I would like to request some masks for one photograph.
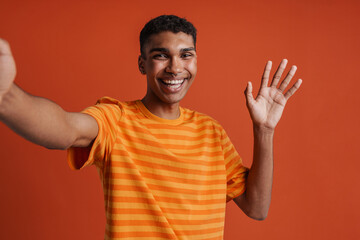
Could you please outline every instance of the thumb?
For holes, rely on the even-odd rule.
[[[252,84],[253,83],[249,82],[248,81],[247,86],[244,93],[246,98],[247,105],[249,106],[249,104],[252,104],[254,100],[252,92]]]

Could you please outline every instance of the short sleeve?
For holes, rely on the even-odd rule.
[[[93,164],[102,165],[104,161],[106,161],[111,151],[116,138],[118,122],[121,116],[121,109],[119,104],[107,101],[107,97],[99,100],[97,104],[86,109],[81,112],[92,116],[96,120],[99,128],[97,136],[90,147],[84,148],[73,147],[68,149],[67,157],[70,168],[75,170],[80,169]]]
[[[221,129],[221,144],[223,151],[225,163],[227,180],[227,193],[226,200],[227,202],[240,195],[245,191],[245,185],[248,169],[242,164],[242,160],[235,148],[231,142],[224,129]]]

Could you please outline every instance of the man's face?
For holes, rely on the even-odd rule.
[[[185,96],[195,77],[197,72],[197,57],[192,36],[182,32],[177,33],[167,32],[160,32],[162,33],[152,35],[144,47],[144,56],[139,56],[139,67],[141,72],[147,75],[147,97],[153,101],[168,104],[178,103]]]

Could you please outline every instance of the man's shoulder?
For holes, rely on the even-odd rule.
[[[120,101],[114,98],[105,96],[97,100],[97,102],[93,105],[88,107],[81,112],[94,116],[98,115],[107,118],[113,118],[117,120],[118,120],[123,116],[125,112],[130,111],[131,111],[131,109],[135,108],[136,102],[137,101]]]
[[[106,96],[97,100],[96,104],[90,107],[90,108],[94,107],[102,109],[106,109],[107,108],[118,111],[122,112],[127,111],[132,111],[133,109],[137,109],[137,102],[140,100],[126,101],[121,101],[117,99],[110,97]]]
[[[121,101],[117,99],[111,97],[105,96],[97,100],[96,105],[108,104],[121,107],[132,106],[136,104],[136,101]]]

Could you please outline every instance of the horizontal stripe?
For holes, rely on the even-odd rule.
[[[170,199],[179,199],[178,202],[183,202],[188,201],[190,205],[193,201],[199,201],[197,202],[207,201],[216,203],[221,201],[225,202],[225,198],[226,196],[222,194],[204,195],[192,195],[178,194],[174,193],[170,195],[167,193],[163,191],[157,191],[139,192],[137,188],[133,187],[135,188],[131,188],[119,190],[106,189],[105,187],[103,190],[105,198],[106,199],[110,196],[117,197],[121,197],[127,194],[126,196],[140,196],[148,198],[152,198],[156,193],[156,199],[161,199],[165,197],[168,197],[170,201]]]
[[[120,143],[128,142],[128,145],[136,145],[133,143],[139,144],[139,147],[146,147],[151,148],[149,147],[161,148],[161,151],[165,149],[174,151],[175,149],[179,154],[192,153],[201,153],[206,152],[206,156],[210,155],[214,153],[218,154],[219,151],[222,155],[222,149],[219,142],[205,142],[203,141],[199,143],[195,143],[194,145],[189,145],[189,143],[184,144],[183,141],[178,144],[168,144],[165,142],[160,142],[153,138],[146,139],[138,136],[134,134],[128,133],[119,132],[117,136],[117,142]]]
[[[172,146],[176,149],[180,149],[179,145],[180,146],[189,147],[190,149],[197,145],[201,146],[204,144],[210,144],[220,149],[222,149],[221,147],[221,143],[218,139],[214,138],[210,139],[211,138],[204,139],[198,138],[200,139],[194,139],[191,141],[185,141],[181,139],[178,138],[174,139],[169,138],[161,139],[147,131],[139,131],[132,129],[126,129],[122,128],[118,135],[123,134],[127,134],[128,136],[135,137],[146,140],[151,141],[157,142],[158,143],[165,147],[166,146]],[[122,143],[122,139],[123,138],[119,137],[117,139],[117,143],[120,144]]]
[[[159,239],[177,239],[177,238],[174,234],[170,233],[163,232],[147,231],[141,231],[137,230],[140,228],[138,228],[133,231],[128,231],[120,232],[118,231],[116,232],[106,229],[106,235],[108,235],[112,239],[117,238],[121,238],[121,239],[125,238],[129,238],[133,239],[136,238],[140,238],[149,237]]]
[[[132,211],[130,215],[128,211],[121,211],[121,208],[118,213],[110,212],[115,209],[117,208],[113,208],[109,207],[109,208],[105,210],[106,215],[107,219],[120,220],[135,219],[142,220],[151,219],[156,218],[154,219],[159,219],[159,221],[169,221],[169,219],[181,221],[186,221],[186,218],[192,217],[191,218],[192,221],[196,221],[200,222],[205,220],[203,219],[220,219],[225,217],[225,212],[223,213],[214,213],[210,215],[197,215],[185,216],[181,214],[171,214],[169,213],[165,215],[165,213],[162,215],[156,215],[148,214],[148,212],[142,211]],[[194,227],[195,229],[195,225],[194,223]]]
[[[157,192],[166,192],[170,195],[174,194],[175,195],[184,195],[205,196],[226,194],[226,190],[224,189],[218,189],[202,190],[184,189],[173,187],[168,187],[151,184],[147,183],[145,187],[145,183],[138,182],[139,185],[135,185],[138,183],[135,181],[129,181],[131,185],[120,184],[116,185],[114,184],[109,184],[109,188],[113,191],[120,191],[124,190],[127,191],[131,191],[148,192],[151,190],[152,193]],[[103,186],[107,186],[106,184]],[[149,188],[146,187],[148,186]]]
[[[166,222],[170,223],[173,226],[177,225],[180,226],[185,226],[202,227],[198,225],[202,225],[207,226],[205,225],[213,226],[210,224],[223,224],[225,213],[222,217],[218,217],[200,216],[191,216],[191,219],[186,219],[189,217],[176,215],[180,217],[181,218],[172,218],[158,217],[150,215],[134,214],[118,214],[115,218],[111,219],[107,219],[108,223],[112,222],[111,223],[111,225],[114,225],[114,222],[118,221],[120,223],[122,220],[124,226],[127,221],[141,221],[148,222],[150,221],[163,223]]]
[[[136,227],[144,227],[151,226],[164,228],[166,229],[171,228],[176,225],[178,230],[176,230],[183,233],[187,232],[187,235],[191,235],[191,233],[193,233],[194,226],[196,226],[196,234],[203,234],[206,230],[206,233],[210,233],[214,229],[222,229],[223,225],[221,221],[219,222],[207,224],[187,224],[177,225],[171,224],[171,227],[168,222],[160,222],[155,219],[149,220],[132,220],[134,219],[126,220],[114,220],[108,219],[106,223],[110,226],[116,226],[127,227],[126,230],[131,230],[131,227],[135,226]],[[117,230],[121,230],[118,227]]]
[[[107,223],[111,230],[111,226],[117,226],[116,230],[117,232],[126,231],[132,230],[140,227],[142,231],[158,229],[157,230],[164,232],[171,230],[171,226],[166,222],[160,222],[155,220],[151,221],[143,220],[108,220]],[[183,225],[179,226],[178,230],[176,230],[178,236],[185,235],[198,235],[211,233],[221,231],[223,230],[223,226],[222,226],[217,223],[214,224],[206,225],[196,225],[196,231],[193,225]]]
[[[212,167],[213,166],[217,167],[224,165],[224,160],[218,157],[221,154],[217,153],[212,159],[210,156],[206,156],[207,160],[198,160],[194,158],[187,158],[184,156],[178,157],[169,151],[165,152],[164,150],[160,148],[156,152],[156,149],[148,150],[139,149],[124,145],[127,151],[115,149],[112,152],[113,155],[123,155],[128,156],[130,152],[134,158],[149,159],[153,161],[156,159],[170,161],[173,166],[174,163],[179,163],[187,168],[198,168],[198,166]],[[199,155],[203,158],[205,156]],[[191,166],[196,164],[197,166]]]
[[[173,219],[167,218],[167,219],[171,225],[187,226],[191,225],[192,226],[197,226],[197,228],[201,227],[196,225],[206,225],[210,224],[215,223],[223,225],[223,221],[226,219],[223,217],[219,217],[221,218],[209,218],[198,220],[193,219],[189,220],[181,219]]]
[[[161,211],[147,208],[130,208],[130,206],[126,206],[128,207],[120,208],[116,208],[110,207],[106,210],[106,214],[107,216],[111,216],[121,214],[126,214],[130,215],[135,214],[140,214],[156,216],[161,217],[166,215],[167,216],[173,216],[173,218],[177,215],[179,216],[175,218],[179,218],[183,219],[185,215],[186,216],[193,216],[200,215],[204,217],[205,216],[211,216],[214,218],[219,217],[223,217],[225,209],[213,209],[208,211],[204,210],[188,210],[182,211],[179,209],[166,208],[162,208]]]
[[[179,131],[190,134],[190,133],[194,133],[199,134],[207,130],[212,130],[209,132],[213,132],[214,129],[218,130],[220,133],[220,128],[213,125],[212,126],[211,121],[206,121],[206,123],[210,123],[211,124],[202,125],[201,124],[197,125],[196,124],[192,125],[195,127],[190,127],[189,125],[185,126],[184,125],[176,126],[171,125],[155,124],[146,124],[146,126],[148,129],[155,130],[161,130],[158,132],[163,132],[163,130],[172,130],[175,132],[179,132]]]
[[[172,181],[168,178],[158,179],[150,177],[151,178],[147,177],[143,174],[142,175],[127,173],[127,171],[124,171],[124,173],[111,173],[111,179],[109,182],[112,184],[117,184],[126,183],[134,181],[143,182],[152,184],[166,187],[170,187],[175,185],[174,183],[177,183],[176,187],[186,189],[194,189],[202,191],[202,190],[209,189],[224,189],[224,187],[225,181],[220,181],[222,182],[212,184],[208,183],[204,184],[200,184],[196,181],[193,182],[196,184],[186,183],[180,179],[177,181]],[[158,175],[155,177],[159,177]]]
[[[195,168],[195,167],[190,169],[181,167],[176,167],[169,165],[155,163],[150,161],[146,161],[138,159],[133,158],[134,163],[138,166],[150,167],[154,169],[162,169],[170,171],[179,172],[189,174],[189,178],[192,175],[212,176],[217,175],[222,175],[224,174],[224,170],[210,170],[206,171]],[[122,155],[126,157],[128,153],[122,150],[113,150],[114,154],[121,156]],[[115,161],[111,161],[112,167],[119,167],[119,165],[123,165],[121,164],[123,163]]]
[[[147,226],[153,226],[167,228],[172,228],[169,226],[164,226],[168,224],[167,222],[161,222],[153,220],[152,221],[146,220],[113,220],[109,219],[108,221],[107,219],[107,224],[111,226],[117,226],[126,227],[133,226],[140,227]],[[120,230],[119,228],[116,230]],[[131,229],[126,229],[129,230]]]
[[[188,179],[188,181],[205,181],[203,182],[212,181],[226,181],[225,177],[225,169],[221,169],[224,173],[224,174],[214,175],[195,175],[185,171],[180,170],[175,172],[173,168],[168,169],[160,168],[154,169],[151,164],[144,166],[145,165],[139,166],[134,163],[130,163],[126,162],[116,161],[116,163],[112,163],[112,165],[116,165],[116,168],[114,167],[106,171],[110,171],[113,174],[122,173],[127,171],[131,174],[154,174],[164,176],[165,178],[168,176],[172,176],[179,179]],[[121,158],[118,156],[116,156],[116,159]],[[107,175],[110,172],[106,172]]]
[[[184,120],[182,124],[175,125],[174,127],[182,127],[186,124],[187,127],[192,127],[190,128],[196,129],[203,126],[211,126],[216,130],[220,132],[221,130],[221,126],[212,119],[207,116],[198,114],[198,115],[192,117]],[[140,119],[141,121],[144,125],[149,126],[149,129],[155,130],[161,128],[156,126],[164,125],[164,129],[170,130],[176,128],[171,128],[170,124],[157,123],[159,122],[154,123],[154,120],[143,115],[142,114],[140,110],[140,114],[136,114],[136,112],[134,111],[127,111],[125,116],[124,117],[128,118],[130,120]],[[186,111],[185,114],[186,116]]]
[[[160,194],[156,196],[156,200],[159,204],[162,203],[167,203],[182,204],[194,206],[198,205],[202,205],[206,206],[207,205],[211,206],[213,204],[225,204],[225,196],[220,196],[220,198],[215,198],[217,197],[210,198],[194,196],[190,195],[191,196],[182,196],[182,198],[178,198],[170,196],[169,195],[169,194],[164,193]],[[122,199],[125,195],[128,197],[139,198],[150,199],[154,199],[154,196],[150,193],[146,193],[130,191],[123,191],[118,194],[114,193],[113,195],[109,195],[105,193],[104,197],[109,201],[107,202],[121,202],[121,197]]]
[[[175,131],[169,131],[171,130],[166,131],[166,135],[162,132],[156,132],[154,131],[150,132],[149,130],[142,128],[139,126],[134,126],[133,123],[131,125],[127,124],[124,122],[119,122],[118,124],[120,128],[122,128],[124,132],[127,130],[144,134],[151,135],[158,139],[176,140],[191,141],[202,140],[213,139],[217,139],[217,136],[211,133],[206,132],[199,134],[190,134],[185,132]]]
[[[138,171],[131,172],[127,169],[130,164],[123,163],[124,167],[125,168],[121,167],[109,173],[112,174],[111,178],[114,179],[132,179],[143,180],[141,179],[152,180],[165,181],[171,183],[183,184],[185,187],[186,185],[193,186],[202,185],[206,186],[211,185],[221,185],[226,183],[225,179],[204,179],[204,180],[197,178],[192,179],[184,177],[184,178],[177,177],[170,174],[166,175],[161,174],[158,172],[156,173],[152,172],[148,172],[142,171],[140,176]]]
[[[200,195],[184,194],[174,193],[170,194],[166,192],[162,191],[155,190],[144,192],[139,192],[144,189],[134,186],[129,186],[125,188],[127,189],[122,189],[118,190],[114,189],[110,189],[104,188],[103,191],[105,196],[109,196],[120,197],[126,195],[124,194],[129,194],[126,196],[136,196],[140,194],[145,197],[149,198],[154,196],[155,194],[157,199],[163,197],[175,198],[182,199],[179,202],[187,200],[190,201],[204,201],[212,199],[219,200],[223,198],[225,202],[225,196],[223,193],[208,195]]]
[[[187,236],[200,235],[212,233],[217,233],[223,231],[223,227],[218,227],[216,228],[203,229],[189,230],[185,230],[179,231],[181,230],[175,230],[176,235],[178,236],[182,236],[186,235]]]
[[[111,203],[111,206],[114,207],[122,206],[133,203],[138,203],[150,205],[158,205],[161,207],[176,208],[180,209],[185,208],[197,210],[201,210],[214,209],[224,208],[225,207],[225,203],[226,202],[222,201],[219,203],[215,203],[211,204],[207,203],[204,203],[204,201],[201,201],[196,204],[189,204],[188,201],[183,201],[185,202],[179,201],[175,202],[161,201],[161,199],[156,198],[156,200],[153,198],[146,198],[134,196],[129,197],[125,196],[124,197],[112,198],[109,199]]]
[[[221,133],[222,129],[220,125],[214,122],[215,121],[206,116],[198,116],[194,118],[190,119],[184,120],[182,124],[175,125],[165,124],[161,122],[160,123],[156,122],[152,119],[150,119],[146,116],[142,115],[141,111],[137,110],[126,111],[126,108],[123,121],[126,122],[128,121],[131,122],[138,120],[149,129],[153,131],[164,129],[165,130],[179,130],[191,132],[195,132],[205,127],[213,132],[215,130],[216,132]]]

